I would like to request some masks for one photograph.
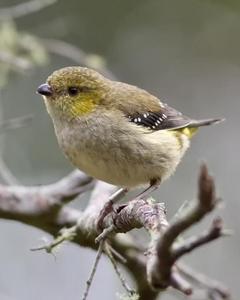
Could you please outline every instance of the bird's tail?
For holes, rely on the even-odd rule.
[[[226,119],[220,118],[222,119],[218,118],[215,118],[217,119],[212,119],[196,120],[192,120],[188,126],[190,128],[197,128],[202,126],[206,126],[219,123],[224,121]]]

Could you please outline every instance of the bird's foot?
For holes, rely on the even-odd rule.
[[[113,203],[114,205],[113,201],[109,200],[109,201],[105,203],[97,219],[96,224],[97,231],[100,232],[102,231],[104,227],[103,224],[104,219],[107,215],[113,211]]]
[[[118,201],[120,200],[127,194],[128,190],[127,188],[122,188],[118,190],[115,193],[110,196],[108,200],[104,205],[102,209],[99,214],[98,218],[96,222],[96,227],[98,232],[102,232],[103,228],[104,230],[103,222],[106,216],[110,214],[110,213],[114,211],[114,204]]]

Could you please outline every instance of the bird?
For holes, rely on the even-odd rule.
[[[218,123],[224,119],[216,118],[197,120],[187,117],[158,98],[145,90],[129,84],[109,79],[93,69],[77,66],[63,68],[55,71],[48,77],[46,83],[41,84],[37,89],[37,93],[43,96],[47,111],[52,119],[55,132],[59,145],[65,155],[75,167],[95,178],[122,188],[130,189],[147,185],[147,189],[141,194],[147,195],[158,187],[165,180],[173,174],[190,144],[191,139],[199,127]]]

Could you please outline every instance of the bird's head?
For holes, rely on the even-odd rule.
[[[76,66],[78,67],[68,67],[55,71],[48,77],[47,82],[39,86],[37,90],[37,93],[41,94],[44,98],[48,111],[52,117],[64,118],[70,120],[78,118],[95,110],[97,106],[101,104],[101,102],[104,97],[107,90],[108,80],[95,71],[87,68]]]

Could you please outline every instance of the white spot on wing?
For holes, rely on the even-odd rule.
[[[163,112],[162,117],[164,119],[168,118],[167,117]]]

